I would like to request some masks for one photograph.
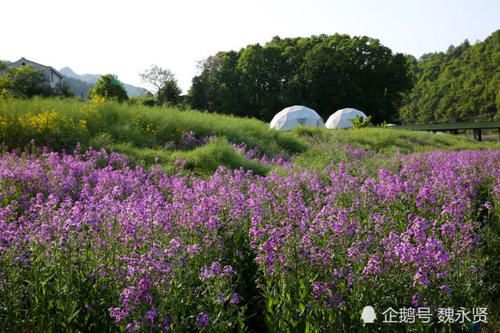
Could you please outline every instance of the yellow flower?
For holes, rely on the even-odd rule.
[[[106,102],[106,98],[103,96],[94,95],[92,98],[91,102],[94,104],[99,105],[104,104]]]
[[[80,123],[80,127],[83,129],[86,129],[86,125],[87,121],[85,120],[80,120],[79,123]]]

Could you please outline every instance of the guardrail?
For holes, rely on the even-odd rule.
[[[480,141],[482,140],[482,130],[487,129],[498,129],[499,135],[499,141],[500,139],[500,122],[496,122],[470,122],[452,123],[432,124],[410,125],[403,125],[395,127],[401,129],[413,130],[418,131],[431,131],[435,132],[440,131],[445,132],[447,131],[457,135],[459,130],[473,130],[473,135],[475,140]]]

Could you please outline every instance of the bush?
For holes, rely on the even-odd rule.
[[[91,99],[95,97],[103,97],[107,99],[116,99],[119,103],[129,99],[125,89],[122,84],[115,75],[109,74],[100,77],[96,82],[93,89],[89,90],[87,94],[87,98]]]
[[[371,116],[366,117],[366,119],[359,115],[357,115],[356,118],[350,120],[351,124],[352,124],[353,128],[362,128],[371,127],[372,125],[371,120]]]

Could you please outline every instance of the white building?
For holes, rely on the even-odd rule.
[[[52,67],[48,66],[45,66],[27,59],[26,60],[24,57],[8,65],[8,67],[13,67],[18,68],[23,66],[32,65],[33,69],[43,71],[45,77],[51,88],[54,88],[61,84],[64,77],[63,75]],[[1,76],[4,73],[0,73]]]

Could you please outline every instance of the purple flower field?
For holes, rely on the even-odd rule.
[[[493,318],[498,280],[498,239],[497,235],[500,199],[500,151],[437,152],[394,157],[390,169],[381,168],[372,173],[350,172],[352,165],[339,163],[320,172],[302,169],[284,162],[267,176],[256,176],[251,171],[220,169],[206,180],[196,176],[166,175],[157,164],[149,170],[138,167],[130,168],[124,156],[104,151],[65,154],[46,151],[33,153],[6,152],[0,158],[0,331],[83,331],[280,332],[356,332],[364,329],[360,317],[364,306],[371,304],[379,314],[388,308],[436,308],[488,308],[490,322]],[[382,331],[473,331],[468,323],[441,323],[435,314],[430,323],[371,324]]]

